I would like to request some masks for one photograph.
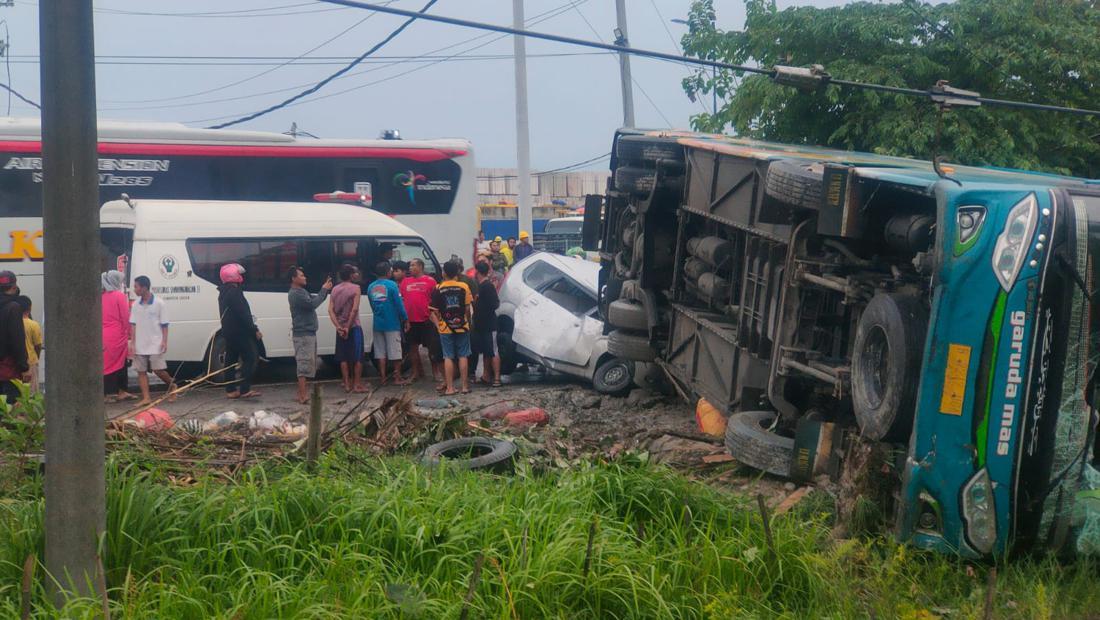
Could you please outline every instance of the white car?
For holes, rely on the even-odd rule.
[[[635,363],[619,359],[608,352],[607,340],[597,308],[598,264],[544,252],[537,252],[512,266],[499,292],[500,306],[497,312],[498,332],[497,339],[501,357],[503,374],[511,374],[519,362],[534,362],[554,371],[591,381],[597,391],[608,394],[620,394],[629,391],[634,384]]]

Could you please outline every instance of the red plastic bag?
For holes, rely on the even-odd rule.
[[[132,419],[139,427],[156,431],[164,431],[174,426],[174,422],[169,413],[163,410],[156,408],[151,408],[140,412]]]
[[[506,414],[504,418],[505,423],[512,426],[539,426],[547,424],[549,420],[547,413],[543,409],[535,407],[511,412]]]

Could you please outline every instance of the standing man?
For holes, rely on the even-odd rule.
[[[219,273],[222,284],[219,288],[219,311],[221,318],[221,332],[226,344],[225,363],[227,367],[240,363],[239,373],[240,381],[235,380],[239,369],[230,369],[226,371],[227,382],[226,389],[227,398],[231,399],[259,397],[261,393],[251,389],[251,382],[257,365],[259,354],[258,344],[262,339],[262,333],[253,321],[250,306],[243,293],[242,287],[244,282],[245,268],[239,264],[231,263],[222,266]]]
[[[489,242],[485,239],[485,235],[483,230],[479,230],[477,238],[475,244],[475,254],[482,250],[488,250],[489,246]]]
[[[151,403],[148,373],[152,372],[167,385],[167,392],[170,396],[175,387],[173,379],[167,372],[165,354],[167,349],[169,321],[164,302],[152,294],[150,280],[147,276],[137,276],[134,280],[134,292],[138,298],[131,307],[130,318],[131,329],[129,347],[133,362],[133,368],[137,374],[142,397],[141,404]]]
[[[397,261],[392,261],[392,280],[399,285],[407,277],[410,268],[409,263],[399,260]]]
[[[473,313],[473,354],[482,356],[482,371],[480,382],[501,388],[500,371],[501,366],[496,344],[496,311],[500,305],[496,287],[489,276],[490,266],[485,262],[480,262],[476,265],[478,286],[478,300]]]
[[[430,309],[433,319],[437,321],[440,334],[442,352],[444,359],[444,388],[446,396],[456,394],[454,387],[456,361],[461,382],[461,394],[469,394],[468,359],[471,354],[469,332],[472,313],[473,296],[468,286],[457,278],[461,269],[458,264],[449,260],[444,266],[445,279],[438,286],[433,293]]]
[[[288,299],[292,322],[292,341],[295,355],[297,378],[297,399],[300,404],[306,404],[309,400],[306,381],[315,377],[317,364],[317,348],[316,333],[318,329],[317,307],[324,302],[333,287],[331,276],[327,278],[318,294],[310,294],[306,288],[307,276],[300,267],[292,266],[288,271],[289,286]]]
[[[399,282],[400,293],[407,312],[408,320],[405,328],[409,354],[412,358],[412,382],[417,381],[424,374],[420,352],[421,345],[427,349],[432,368],[433,377],[437,383],[442,381],[442,359],[439,342],[439,337],[436,325],[431,319],[429,308],[432,295],[437,283],[433,277],[424,274],[424,262],[416,257],[409,262],[410,274]]]
[[[374,357],[378,361],[381,378],[380,385],[385,385],[388,379],[387,360],[393,363],[394,385],[407,385],[401,374],[401,363],[403,359],[401,343],[401,336],[408,319],[405,307],[402,301],[398,285],[391,278],[393,270],[389,261],[381,261],[376,266],[374,271],[376,279],[367,286],[367,293],[373,312],[373,345]]]
[[[365,393],[367,390],[362,381],[362,359],[364,351],[364,343],[359,314],[361,288],[357,281],[358,269],[350,264],[344,264],[339,271],[340,284],[336,285],[331,291],[329,307],[329,316],[337,331],[335,357],[340,365],[345,392]]]
[[[530,243],[529,235],[527,231],[520,231],[519,236],[519,242],[513,250],[514,261],[518,262],[529,256],[534,252],[534,248]]]
[[[32,318],[32,302],[30,298],[25,296],[18,296],[17,300],[23,311],[23,321],[26,340],[29,370],[27,374],[29,381],[24,378],[24,382],[30,385],[32,393],[39,393],[38,367],[41,354],[44,347],[43,335],[41,325]]]
[[[515,261],[514,251],[517,244],[517,240],[516,237],[509,237],[505,246],[502,247],[502,253],[504,253],[509,262],[508,267],[511,268]]]
[[[502,240],[498,235],[490,245],[490,264],[494,270],[499,274],[504,274],[508,267],[508,261],[501,249]]]
[[[13,271],[0,271],[0,397],[6,398],[8,403],[14,405],[19,395],[19,391],[12,381],[25,378],[29,371],[23,315],[23,310],[17,301],[18,294],[17,279]]]

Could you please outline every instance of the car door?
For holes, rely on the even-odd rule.
[[[544,263],[539,269],[552,271],[542,278],[532,294],[528,295],[515,310],[513,340],[519,347],[529,351],[537,356],[578,366],[586,365],[591,355],[593,338],[585,336],[592,331],[590,315],[595,306],[595,299],[586,293],[583,288],[549,263]]]

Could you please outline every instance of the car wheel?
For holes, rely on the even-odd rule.
[[[660,160],[682,162],[685,158],[684,147],[674,138],[646,136],[621,136],[616,145],[616,154],[619,159],[637,162],[655,162]]]
[[[790,469],[794,451],[794,439],[780,435],[770,430],[776,419],[777,413],[768,411],[746,411],[735,413],[728,419],[725,434],[725,444],[728,451],[737,461],[768,473],[786,477],[790,475]]]
[[[608,323],[614,327],[619,328],[638,331],[648,331],[649,327],[647,314],[644,305],[633,300],[620,299],[611,303],[608,308]]]
[[[817,209],[823,204],[823,168],[820,164],[796,160],[778,160],[771,163],[766,173],[764,193],[768,197],[786,205],[810,209]]]
[[[473,470],[482,469],[498,473],[509,473],[513,471],[514,458],[517,450],[515,444],[509,441],[480,437],[463,437],[437,443],[430,446],[425,450],[422,461],[425,465],[436,466],[445,463],[456,468]]]
[[[510,375],[515,372],[518,362],[514,344],[510,333],[504,332],[497,332],[497,347],[501,362],[501,374],[506,375]]]
[[[929,314],[919,298],[895,294],[878,294],[873,297],[859,318],[853,349],[851,378],[853,407],[862,434],[872,440],[903,440],[909,436],[915,409],[918,384],[914,377],[919,377]]]
[[[599,365],[593,377],[593,387],[599,393],[611,395],[621,395],[629,391],[633,383],[634,371],[634,363],[616,358],[612,358]]]
[[[657,357],[654,349],[650,346],[648,336],[644,334],[639,334],[618,329],[610,333],[608,339],[608,351],[613,355],[624,360],[648,362],[652,361]]]

